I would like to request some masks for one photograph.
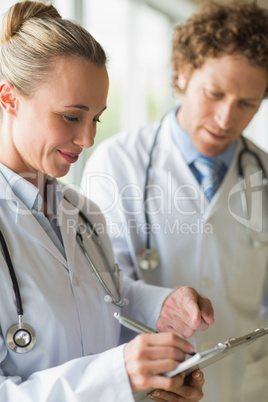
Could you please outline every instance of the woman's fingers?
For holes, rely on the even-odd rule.
[[[153,388],[157,388],[170,389],[171,386],[174,386],[174,379],[160,375],[165,372],[170,371],[175,369],[179,361],[183,360],[185,356],[185,353],[191,353],[193,349],[192,345],[187,341],[171,333],[160,333],[158,334],[143,334],[138,336],[126,345],[124,350],[124,354],[127,372],[129,377],[133,392],[137,392]]]

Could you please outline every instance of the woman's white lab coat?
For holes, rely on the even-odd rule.
[[[48,401],[81,402],[134,401],[125,367],[123,355],[123,346],[117,347],[119,340],[120,326],[113,316],[119,308],[104,301],[105,293],[92,271],[76,241],[76,228],[81,219],[78,215],[78,209],[63,199],[60,209],[60,218],[61,232],[67,259],[65,259],[24,204],[16,197],[7,183],[0,174],[0,227],[6,240],[19,284],[24,312],[24,323],[30,325],[36,331],[36,344],[32,350],[23,354],[16,353],[7,347],[5,336],[9,327],[18,323],[15,296],[7,265],[2,253],[0,253],[0,326],[0,402],[22,401],[27,402],[43,402]],[[151,287],[147,289],[146,285],[131,286],[130,281],[123,286],[123,297],[129,298],[129,306],[124,311],[154,327],[163,300],[170,290]],[[78,206],[86,213],[99,232],[110,263],[114,263],[111,246],[105,231],[105,222],[95,205],[72,191],[67,191],[66,195],[73,204]],[[100,271],[107,271],[102,273],[107,285],[113,290],[113,284],[97,248],[89,235],[85,233],[83,237],[85,246]],[[142,305],[142,313],[138,311]]]
[[[144,278],[148,283],[172,287],[184,285],[192,286],[211,300],[215,310],[215,324],[208,330],[197,334],[194,341],[197,351],[201,351],[229,338],[241,336],[258,328],[267,327],[268,283],[267,276],[268,246],[255,250],[250,244],[245,219],[241,210],[241,200],[240,196],[242,181],[238,178],[237,167],[237,156],[243,145],[239,139],[234,159],[219,190],[210,204],[205,200],[198,183],[180,153],[170,135],[170,114],[163,122],[152,157],[152,167],[149,173],[149,188],[147,202],[151,227],[151,245],[160,252],[161,264],[156,270],[142,271],[138,268],[136,255],[146,244],[146,235],[148,228],[145,223],[143,204],[143,196],[146,170],[150,151],[158,125],[154,124],[126,133],[122,133],[102,143],[89,159],[83,175],[82,188],[100,207],[106,218],[116,258],[127,273],[138,278]],[[268,340],[265,339],[205,369],[206,383],[204,389],[204,401],[215,402],[266,402],[268,393]],[[262,224],[267,235],[268,227],[267,202],[263,205],[259,196],[261,189],[258,176],[253,174],[247,184],[252,186],[252,203],[251,222],[256,230],[253,235],[258,237]],[[268,172],[268,156],[249,141],[249,147],[258,154]],[[246,168],[254,166],[247,157]],[[252,173],[257,172],[254,167]]]

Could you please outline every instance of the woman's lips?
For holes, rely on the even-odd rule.
[[[79,157],[79,153],[66,152],[60,151],[59,152],[64,159],[69,163],[75,163],[77,161]]]

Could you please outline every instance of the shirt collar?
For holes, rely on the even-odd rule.
[[[0,164],[0,171],[9,184],[12,189],[14,193],[25,205],[29,210],[35,209],[36,211],[40,211],[42,204],[42,199],[39,193],[39,189],[31,183],[1,163]]]
[[[39,193],[39,189],[27,180],[10,169],[1,163],[0,164],[0,171],[9,184],[12,189],[14,193],[25,205],[29,210],[33,210],[39,212],[41,209],[43,202],[42,198]],[[58,206],[63,199],[64,195],[56,179],[48,176],[47,181],[47,196],[48,200],[47,204],[48,214],[51,219],[57,216]]]
[[[190,137],[188,133],[184,130],[180,124],[177,119],[177,114],[179,107],[179,105],[173,109],[173,113],[171,115],[171,135],[173,140],[179,149],[183,157],[189,166],[195,159],[201,155],[197,149],[193,145]],[[227,167],[229,167],[232,161],[233,157],[237,144],[237,140],[231,144],[222,154],[217,155],[217,159],[218,158],[224,162]]]

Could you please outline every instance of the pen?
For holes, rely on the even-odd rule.
[[[119,323],[125,327],[126,327],[138,333],[157,333],[159,332],[147,326],[136,320],[130,318],[120,313],[115,312],[114,315],[115,318],[118,319]],[[187,353],[188,355],[193,356],[197,353],[194,352],[192,353]]]
[[[115,312],[114,315],[114,316],[120,323],[122,325],[138,333],[157,333],[157,331],[145,325],[140,322],[123,315],[119,313]]]

